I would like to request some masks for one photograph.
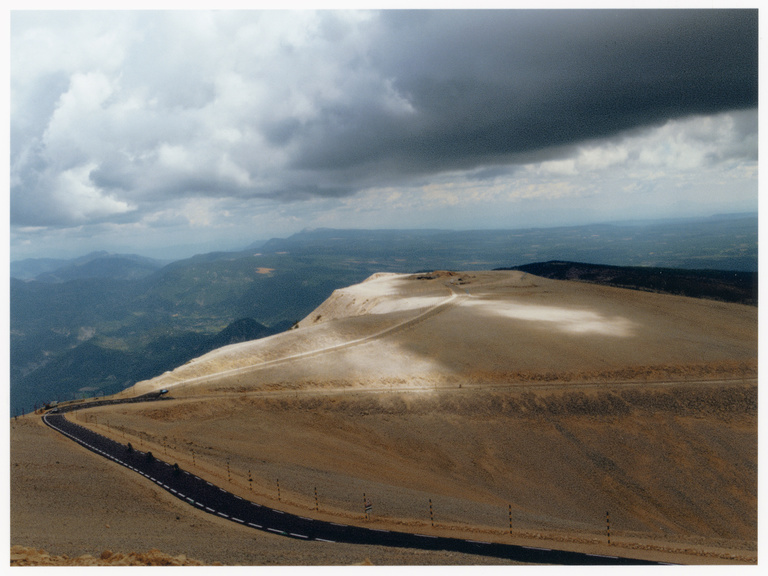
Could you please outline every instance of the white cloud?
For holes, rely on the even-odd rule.
[[[531,170],[540,175],[545,175],[549,174],[559,176],[569,176],[577,174],[576,160],[572,158],[558,160],[546,161],[539,164],[530,166]]]
[[[126,213],[131,210],[131,206],[125,202],[118,200],[106,195],[91,182],[90,174],[95,165],[85,165],[65,170],[57,175],[52,196],[53,200],[59,204],[59,209],[67,211],[72,221],[81,223],[93,219],[102,219],[109,216]]]
[[[180,145],[162,143],[157,150],[157,158],[159,167],[175,171],[184,172],[195,168],[195,164],[187,147]]]
[[[603,170],[612,167],[625,165],[629,158],[628,146],[611,142],[606,142],[601,145],[589,146],[584,146],[580,148],[578,156],[574,161],[574,170],[576,165],[586,171],[590,171]]]
[[[84,158],[89,159],[98,155],[108,134],[99,133],[104,103],[114,92],[111,82],[104,74],[94,72],[85,74],[77,73],[72,76],[68,91],[61,95],[56,108],[51,117],[42,139],[49,162],[65,169],[74,161]]]

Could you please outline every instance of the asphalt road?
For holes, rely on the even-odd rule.
[[[525,563],[563,565],[657,565],[661,563],[615,556],[596,555],[524,546],[441,537],[392,531],[327,522],[290,514],[243,499],[173,464],[105,437],[66,419],[63,413],[76,408],[68,407],[56,413],[49,413],[43,416],[45,424],[88,449],[136,472],[182,501],[205,512],[251,528],[301,540],[313,540],[331,543],[337,542],[433,550],[444,550],[507,559]],[[102,400],[101,405],[111,402]]]

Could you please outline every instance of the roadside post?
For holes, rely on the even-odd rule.
[[[363,494],[365,517],[367,521],[369,518],[370,513],[372,509],[372,505],[370,499],[366,498],[366,496],[364,492]]]
[[[432,500],[430,498],[429,500],[429,509],[431,522],[431,526],[434,527],[434,517]]]

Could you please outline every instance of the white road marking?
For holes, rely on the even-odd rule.
[[[268,531],[270,531],[281,534],[285,534],[285,532],[283,531],[271,528],[267,528]]]
[[[206,506],[205,509],[211,512],[216,512],[215,510]]]
[[[262,527],[263,526],[259,525],[248,522],[248,525],[253,527],[261,529]]]
[[[229,516],[228,515],[221,512],[217,512],[217,514],[225,518],[229,518]]]
[[[325,539],[320,538],[316,538],[315,540],[330,543],[335,543],[335,541],[333,541]]]
[[[232,521],[233,520],[240,523],[245,523],[245,521],[235,517],[232,517]]]
[[[294,533],[288,533],[292,536],[300,538],[308,539],[308,536]]]
[[[427,535],[419,534],[414,534],[417,536],[428,538],[438,538],[438,536]]]
[[[598,554],[594,554],[586,553],[587,556],[602,558],[613,559],[618,559],[618,557],[614,556],[607,556]]]

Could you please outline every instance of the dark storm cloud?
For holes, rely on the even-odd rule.
[[[615,11],[466,11],[384,12],[374,30],[368,51],[370,62],[414,110],[409,114],[394,115],[360,100],[330,108],[306,125],[292,125],[278,132],[283,142],[292,139],[300,144],[292,165],[303,169],[336,171],[368,165],[390,171],[427,172],[511,161],[515,155],[615,134],[628,129],[661,123],[670,118],[757,106],[758,48],[757,10]]]
[[[643,167],[653,173],[720,163],[732,171],[717,180],[730,183],[737,172],[743,177],[742,197],[751,195],[751,164],[756,158],[756,133],[758,28],[756,10],[466,11],[384,11],[379,12],[185,11],[13,12],[11,20],[11,224],[16,227],[74,228],[80,226],[134,223],[143,230],[181,221],[223,230],[234,220],[249,228],[251,210],[275,210],[263,219],[278,227],[275,213],[292,226],[301,203],[305,223],[312,209],[329,216],[342,205],[350,214],[375,213],[384,198],[396,210],[429,211],[442,202],[458,203],[467,198],[508,194],[514,198],[557,198],[603,187],[623,207],[615,179],[630,172],[624,163],[645,156]],[[669,120],[746,109],[748,113],[724,115],[700,130],[686,123],[673,124],[660,136]],[[551,174],[572,176],[580,171],[584,184],[551,182]],[[613,171],[602,185],[589,169]],[[393,225],[373,215],[375,225]]]

